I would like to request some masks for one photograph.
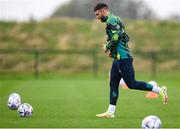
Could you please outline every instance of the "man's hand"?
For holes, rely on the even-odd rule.
[[[111,54],[110,50],[106,50],[105,52],[107,56],[112,57],[112,52]]]
[[[107,56],[112,57],[112,55],[110,51],[110,50],[107,49],[107,43],[105,44],[103,44],[103,49]]]

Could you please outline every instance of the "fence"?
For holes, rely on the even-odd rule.
[[[37,79],[39,76],[39,62],[40,56],[42,56],[44,54],[66,54],[75,55],[73,54],[80,55],[90,55],[91,57],[92,63],[93,61],[92,65],[93,75],[95,78],[97,75],[98,68],[97,57],[97,53],[96,49],[85,51],[83,50],[58,50],[52,49],[54,50],[50,49],[1,49],[0,52],[0,54],[16,54],[14,53],[26,54],[33,55],[34,61],[33,60],[34,64],[34,75]]]
[[[70,55],[87,55],[91,57],[90,60],[92,60],[92,64],[91,64],[93,76],[96,77],[98,73],[99,65],[99,61],[98,50],[96,49],[86,51],[84,50],[65,50],[39,49],[0,49],[0,55],[10,54],[11,55],[15,54],[15,53],[32,55],[33,57],[33,71],[35,78],[38,78],[40,74],[40,65],[39,60],[41,56],[45,54],[52,55],[59,55],[63,54]],[[151,76],[155,77],[157,72],[157,66],[159,61],[168,59],[169,58],[173,59],[171,58],[177,59],[178,63],[177,68],[179,68],[180,60],[179,61],[180,53],[176,52],[168,51],[154,52],[150,52],[134,51],[133,53],[147,60],[151,60],[151,72]],[[1,71],[3,67],[2,67],[1,63],[0,64],[0,71]],[[1,62],[2,62],[2,59],[0,57],[0,62]],[[5,58],[4,60],[6,60]]]
[[[140,51],[136,51],[133,53],[137,54],[137,55],[147,59],[151,60],[151,67],[150,65],[151,69],[150,67],[151,71],[150,69],[151,75],[151,77],[156,77],[157,73],[157,67],[159,63],[159,62],[164,61],[172,60],[172,59],[176,60],[177,64],[176,62],[177,66],[176,64],[176,70],[180,70],[180,52],[167,50],[165,51],[160,51],[156,52],[154,51],[144,52]]]

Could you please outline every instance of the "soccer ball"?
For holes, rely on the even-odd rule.
[[[155,81],[149,81],[148,83],[154,86],[157,86],[157,82]]]
[[[150,116],[145,117],[142,122],[142,128],[145,129],[160,129],[162,125],[161,122],[161,121],[158,117],[153,115],[148,115]]]
[[[12,93],[12,95],[11,93],[8,99],[7,104],[7,106],[10,108],[8,109],[15,110],[19,107],[21,103],[21,99],[20,95],[16,93]]]
[[[21,104],[18,109],[19,110],[17,110],[19,115],[22,117],[30,117],[32,115],[33,111],[33,109],[31,105],[27,103],[23,103],[25,104]]]

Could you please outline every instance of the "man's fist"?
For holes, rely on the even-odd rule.
[[[110,51],[111,50],[106,50],[105,52],[107,56],[112,57],[112,55]]]
[[[103,44],[103,49],[107,56],[112,57],[111,51],[107,49],[107,43],[105,44]]]

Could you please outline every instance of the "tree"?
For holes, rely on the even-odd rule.
[[[57,8],[53,14],[52,17],[59,17],[63,16],[70,17],[75,17],[89,19],[95,18],[94,17],[93,9],[96,4],[100,2],[103,2],[108,4],[111,10],[114,14],[119,16],[121,17],[134,19],[139,18],[145,18],[145,19],[153,17],[153,13],[151,9],[148,8],[142,1],[126,0],[71,0],[70,2],[64,5]]]

